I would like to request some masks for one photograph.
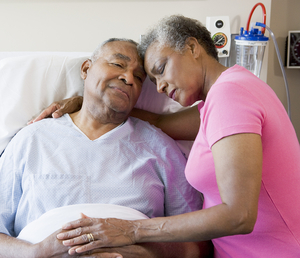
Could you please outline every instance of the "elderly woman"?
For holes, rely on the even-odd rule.
[[[225,67],[219,63],[216,51],[207,29],[195,20],[178,15],[168,17],[162,20],[144,36],[139,49],[143,58],[146,71],[151,80],[157,85],[158,92],[167,94],[171,98],[184,106],[189,106],[200,100],[201,102],[187,111],[171,116],[161,116],[139,112],[135,114],[151,121],[173,137],[189,139],[198,131],[185,171],[186,177],[191,185],[204,194],[204,206],[202,210],[175,216],[136,221],[128,221],[113,219],[83,219],[67,224],[63,228],[68,231],[57,236],[64,241],[64,245],[71,247],[69,254],[78,253],[100,247],[126,245],[143,242],[200,241],[212,239],[215,250],[215,257],[299,257],[300,251],[300,149],[296,134],[283,106],[270,87],[244,68],[236,65],[230,68]],[[86,242],[86,234],[92,234],[95,240],[92,244]]]

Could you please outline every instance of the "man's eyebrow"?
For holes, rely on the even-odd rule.
[[[112,55],[114,58],[121,59],[127,61],[131,61],[131,58],[127,56],[120,53],[116,53]],[[144,69],[143,65],[140,65],[139,67],[140,69],[144,74],[145,75],[147,75]]]
[[[131,58],[127,56],[120,53],[116,53],[112,55],[114,56],[113,57],[124,60],[125,61],[131,61]]]

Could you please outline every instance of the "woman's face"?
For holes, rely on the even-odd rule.
[[[200,99],[202,89],[201,77],[201,73],[197,72],[198,63],[195,58],[193,51],[188,45],[183,52],[182,54],[169,47],[161,47],[157,42],[153,42],[147,50],[145,56],[145,69],[149,77],[157,86],[157,91],[160,93],[164,93],[169,97],[178,102],[183,106],[190,106]]]

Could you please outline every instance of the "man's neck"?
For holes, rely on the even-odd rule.
[[[122,120],[124,121],[117,120],[119,121],[111,121],[108,119],[98,118],[94,117],[89,113],[82,110],[78,111],[78,112],[70,114],[70,116],[73,122],[90,140],[94,140],[97,139],[106,133],[117,127],[125,121],[125,119]]]

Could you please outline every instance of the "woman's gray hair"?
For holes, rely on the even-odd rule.
[[[160,46],[166,46],[170,47],[179,52],[182,52],[185,46],[186,40],[191,37],[196,38],[200,45],[206,50],[207,54],[218,60],[218,54],[209,32],[206,27],[201,24],[198,20],[189,18],[181,15],[173,15],[164,18],[158,22],[158,24],[149,30],[146,34],[142,36],[140,45],[138,45],[138,51],[143,60],[145,56],[146,51],[150,45],[154,42],[158,42]]]
[[[100,44],[98,46],[94,51],[90,58],[92,62],[93,63],[97,61],[101,53],[103,46],[105,46],[107,43],[117,41],[128,42],[134,44],[136,47],[138,44],[138,43],[130,39],[124,38],[111,38],[107,40],[106,40]]]

